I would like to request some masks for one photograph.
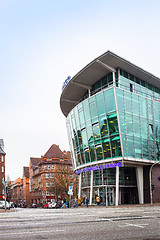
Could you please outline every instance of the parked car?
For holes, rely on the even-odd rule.
[[[33,204],[32,203],[31,208],[37,208],[37,204]]]
[[[56,208],[57,203],[56,202],[52,202],[48,204],[48,208]]]
[[[49,206],[49,202],[47,202],[44,206],[44,208],[48,208]]]
[[[0,208],[5,209],[5,201],[0,201]],[[6,207],[9,211],[10,209],[10,205],[6,200]]]

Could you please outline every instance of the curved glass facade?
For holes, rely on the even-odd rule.
[[[123,157],[138,159],[156,160],[160,160],[160,97],[159,90],[153,86],[146,83],[130,74],[120,70],[120,76],[118,81],[118,73],[115,74],[116,84],[114,92],[113,82],[110,74],[105,77],[92,86],[91,94],[94,94],[78,104],[68,115],[67,120],[68,131],[70,143],[74,160],[75,167],[88,163],[112,158],[122,157],[122,153],[121,149],[123,146]]]
[[[87,99],[76,106],[68,115],[67,120],[70,130],[70,141],[74,152],[75,160],[75,165],[76,167],[87,163],[106,159],[111,158],[122,157],[118,124],[117,117],[114,94],[113,88],[109,88],[111,89],[106,89]]]
[[[130,66],[130,71],[138,74],[135,76],[121,69],[117,68],[102,78],[97,80],[87,91],[85,89],[82,93],[78,103],[72,110],[67,112],[67,128],[72,158],[76,172],[79,176],[79,198],[81,195],[90,197],[90,204],[95,203],[96,196],[99,195],[104,205],[111,205],[121,203],[139,203],[143,204],[144,200],[143,194],[149,194],[147,185],[149,181],[146,176],[149,176],[150,165],[160,160],[160,89],[137,77],[139,75],[145,79],[147,79],[142,70],[132,69],[133,66]],[[99,168],[103,162],[122,162],[125,164],[115,168],[109,167],[105,169]],[[64,101],[71,101],[68,95]],[[84,87],[86,89],[87,80],[86,76]],[[78,74],[77,85],[80,77]],[[83,87],[83,82],[79,87]],[[145,184],[144,178],[147,179]]]

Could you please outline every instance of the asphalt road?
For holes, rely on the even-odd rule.
[[[17,209],[5,212],[3,211],[0,212],[0,240],[8,239],[13,240],[21,239],[25,240],[36,239],[42,240],[40,239],[71,240],[81,240],[85,239],[97,240],[101,239],[108,240],[118,240],[122,239],[129,240],[137,239],[142,240],[153,240],[160,239],[160,206],[144,207],[119,207],[113,208],[97,207],[66,209]]]

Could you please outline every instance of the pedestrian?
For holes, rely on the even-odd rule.
[[[67,208],[66,201],[66,199],[64,197],[63,204],[61,207],[61,208],[65,208],[63,207]]]
[[[88,209],[88,206],[89,200],[87,196],[86,199],[86,205]]]
[[[85,205],[85,197],[83,197],[82,204]]]
[[[82,201],[81,198],[78,198],[78,206],[80,209]]]
[[[100,199],[99,194],[96,198],[97,205],[100,205]]]
[[[75,196],[74,203],[74,207],[76,207],[77,209],[78,205],[77,198]]]

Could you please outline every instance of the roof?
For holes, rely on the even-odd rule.
[[[45,154],[43,157],[43,158],[52,159],[50,158],[55,158],[66,159],[67,158],[66,154],[63,153],[60,149],[58,145],[54,144],[53,144]]]
[[[1,146],[0,147],[0,154],[4,154],[5,155],[6,154],[3,150]]]
[[[34,169],[38,164],[41,160],[41,158],[32,158],[31,156],[30,161],[32,169]]]
[[[122,69],[125,71],[130,73],[136,77],[137,77],[153,85],[158,88],[160,87],[160,78],[156,77],[150,73],[135,65],[128,61],[109,51],[107,51],[107,52],[97,58],[90,63],[79,72],[68,82],[63,91],[60,98],[60,106],[63,113],[67,118],[68,113],[76,106],[79,101],[84,95],[85,94],[87,89],[88,89],[99,80],[109,73],[113,71],[118,68]]]
[[[6,154],[4,151],[4,143],[3,139],[0,139],[0,154]]]

